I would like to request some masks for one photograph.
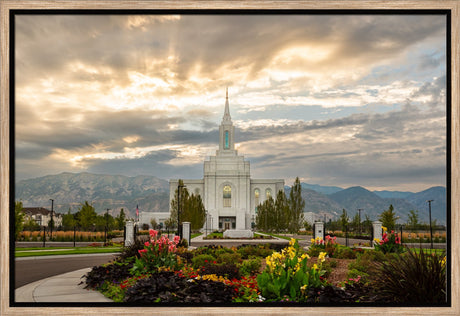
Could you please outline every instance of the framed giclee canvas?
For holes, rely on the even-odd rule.
[[[1,1],[1,224],[1,308],[2,314],[118,314],[338,314],[426,314],[459,315],[458,223],[459,103],[458,1],[115,1]],[[251,238],[255,231],[278,232],[268,243],[288,246],[280,235],[298,238],[299,252],[274,249],[278,254],[254,263],[265,279],[255,276],[247,287],[235,287],[246,294],[227,293],[222,288],[233,282],[229,276],[215,289],[211,279],[199,282],[209,290],[195,300],[170,302],[172,291],[142,303],[114,302],[96,291],[74,292],[78,284],[63,284],[64,275],[57,274],[82,269],[81,256],[19,259],[20,240],[41,248],[42,228],[49,235],[48,247],[78,222],[81,231],[105,231],[103,242],[108,240],[107,230],[123,219],[121,213],[128,219],[124,240],[130,240],[131,228],[174,228],[176,216],[188,216],[193,231]],[[409,246],[446,249],[428,254],[430,272],[393,268],[383,279],[389,287],[407,283],[407,290],[393,292],[393,302],[361,292],[350,301],[337,300],[326,291],[345,297],[353,281],[361,288],[375,281],[354,261],[366,247],[390,253],[388,237]],[[310,252],[309,266],[293,265],[286,258],[300,262],[301,252],[316,249],[310,235],[326,243],[326,232],[345,245],[333,246],[354,259],[345,260],[329,250],[327,262],[320,261],[323,254]],[[435,265],[446,285],[429,297],[414,287],[414,275],[435,285],[442,282],[428,275]],[[203,268],[234,264],[215,254],[203,258]],[[238,252],[232,256],[241,275],[249,269],[249,259]],[[189,238],[184,225],[182,235],[193,248],[208,243],[203,237]],[[310,273],[311,279],[295,280],[281,273],[297,274],[299,270]],[[163,255],[155,254],[148,262],[142,257],[134,265],[141,269]],[[186,208],[198,200],[199,221]],[[295,194],[306,203],[295,216]],[[94,212],[93,222],[84,222],[83,210]],[[112,293],[125,291],[125,284],[111,285]],[[286,293],[274,288],[288,278]],[[16,224],[15,210],[21,208],[24,219]],[[101,262],[85,263],[98,266],[111,260],[101,255]],[[182,288],[199,280],[189,275]],[[320,278],[313,275],[322,269],[330,272]],[[179,278],[170,271],[164,282]],[[182,195],[184,208],[174,209]],[[425,301],[412,298],[418,290]],[[24,226],[37,232],[22,233]],[[407,261],[399,261],[401,267],[411,266]],[[382,230],[380,221],[392,228]],[[309,287],[316,279],[322,285]],[[208,266],[206,258],[217,262]],[[408,252],[395,258],[408,258]]]

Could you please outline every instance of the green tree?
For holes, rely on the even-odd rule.
[[[55,223],[54,218],[50,218],[50,220],[48,222],[48,228],[52,230],[50,231],[55,231]]]
[[[310,231],[312,230],[312,226],[308,221],[304,221],[304,222],[303,224],[306,231]]]
[[[86,200],[85,203],[80,205],[82,206],[81,207],[78,213],[78,217],[80,226],[82,230],[86,231],[90,230],[96,225],[97,215],[93,206],[89,204]]]
[[[419,219],[419,215],[418,211],[410,210],[409,212],[407,224],[408,229],[412,232],[414,232],[418,230],[420,225]]]
[[[186,197],[184,201],[183,214],[181,222],[187,221],[191,223],[191,230],[198,230],[202,228],[204,224],[205,220],[205,209],[200,195],[196,195],[192,194],[192,195]]]
[[[362,223],[362,228],[363,232],[368,233],[370,233],[372,229],[372,222],[368,214],[365,214],[365,218],[363,222]]]
[[[357,212],[353,218],[350,224],[351,228],[356,232],[358,232],[360,225],[360,220],[358,212]]]
[[[382,222],[382,226],[386,227],[389,231],[391,231],[395,229],[395,225],[396,221],[399,217],[397,217],[394,211],[394,209],[392,205],[390,205],[389,209],[383,212],[382,213],[379,217],[380,221]]]
[[[126,215],[123,208],[122,207],[118,216],[116,216],[115,221],[116,228],[119,230],[123,230],[126,223]]]
[[[305,206],[305,202],[301,195],[301,188],[300,181],[297,176],[296,179],[291,189],[289,198],[290,216],[289,227],[289,231],[292,233],[298,232],[303,222],[303,211]]]
[[[205,220],[205,209],[200,195],[190,195],[186,187],[181,187],[180,192],[180,205],[178,204],[179,200],[179,194],[178,187],[175,191],[175,195],[171,203],[170,223],[175,222],[177,226],[177,218],[178,206],[180,206],[180,225],[184,222],[191,222],[191,230],[197,230],[202,228],[204,224]],[[179,179],[179,186],[183,186],[183,181]]]
[[[285,193],[283,190],[279,190],[276,197],[275,206],[274,230],[278,232],[285,231],[288,227],[290,210],[289,212],[289,204]]]
[[[349,216],[348,218],[347,212],[344,208],[342,214],[340,217],[340,223],[342,231],[344,232],[348,230]]]
[[[15,204],[15,239],[16,241],[18,237],[20,232],[23,230],[24,220],[25,215],[23,211],[23,203],[20,201],[16,201]]]
[[[166,229],[175,229],[177,225],[177,219],[175,220],[171,217],[167,219],[166,218],[165,223]]]
[[[30,218],[26,218],[26,219],[23,226],[23,230],[26,231],[38,231],[40,230],[40,226],[34,219]]]
[[[150,223],[153,229],[157,229],[158,223],[157,223],[155,218],[152,218],[150,221]]]
[[[77,222],[73,214],[71,214],[70,209],[69,209],[66,215],[65,213],[63,216],[62,222],[63,230],[73,230],[77,223]]]
[[[256,221],[257,228],[263,231],[269,231],[273,230],[274,224],[273,226],[273,221],[271,217],[275,212],[275,204],[273,199],[270,195],[270,197],[258,206],[257,210],[258,210],[257,214]]]
[[[181,186],[180,193],[180,208],[179,206],[180,212],[180,225],[183,221],[183,212],[185,205],[185,201],[188,199],[189,195],[187,188],[185,187],[184,186],[183,180],[179,179],[178,184],[178,186]],[[171,200],[171,205],[170,220],[171,222],[175,222],[174,227],[177,227],[178,213],[179,188],[176,188],[175,193],[173,200]]]

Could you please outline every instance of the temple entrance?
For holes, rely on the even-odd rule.
[[[236,217],[219,217],[219,230],[223,231],[232,229],[236,229]]]

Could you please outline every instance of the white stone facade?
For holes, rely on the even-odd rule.
[[[235,149],[235,129],[231,120],[227,93],[223,120],[219,129],[219,147],[215,156],[211,156],[204,164],[204,179],[193,180],[182,179],[190,194],[199,194],[209,215],[211,222],[207,224],[208,229],[225,231],[231,229],[243,230],[251,228],[251,224],[255,221],[257,205],[266,200],[270,195],[275,199],[279,190],[284,190],[284,179],[250,179],[250,162],[245,160]],[[175,192],[178,187],[178,180],[173,178],[170,182],[170,201],[174,199]]]

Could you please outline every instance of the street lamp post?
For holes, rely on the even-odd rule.
[[[104,245],[107,245],[107,241],[108,229],[108,211],[111,210],[107,208],[106,211],[106,220],[105,235],[105,240]]]
[[[364,209],[358,209],[358,210],[359,225],[358,226],[359,234],[361,234],[361,211]]]
[[[207,232],[208,228],[208,213],[205,209],[206,222],[205,227],[205,238],[208,234]]]
[[[178,234],[180,238],[181,241],[182,239],[182,231],[180,225],[180,219],[181,205],[180,201],[181,193],[181,188],[186,187],[184,184],[179,184],[178,187],[178,197],[177,214],[177,218],[178,230]]]
[[[53,225],[54,223],[53,219],[54,205],[54,199],[50,199],[50,200],[52,203],[51,214],[50,229],[51,234],[50,236],[50,240],[52,240]]]
[[[431,249],[433,249],[433,245],[432,230],[431,212],[431,202],[434,200],[429,200],[427,201],[429,205],[429,213],[430,229],[430,235]]]

